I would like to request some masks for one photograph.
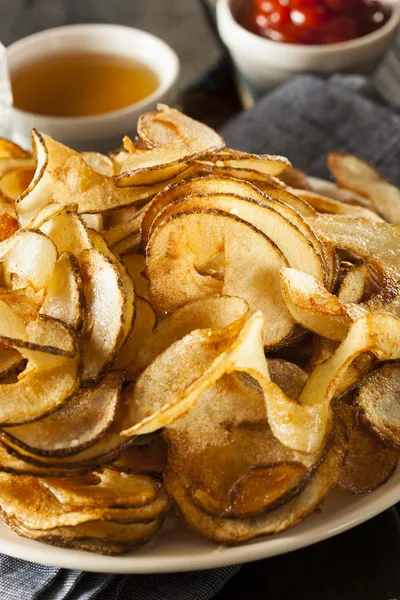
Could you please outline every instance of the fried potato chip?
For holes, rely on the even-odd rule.
[[[341,397],[353,389],[362,379],[371,368],[373,357],[368,351],[366,353],[359,355],[347,369],[343,375],[341,380],[338,384],[335,391],[335,397]],[[331,357],[338,347],[340,343],[318,336],[314,336],[313,345],[313,353],[308,363],[305,368],[307,372],[311,373],[316,367],[324,362]]]
[[[285,305],[278,280],[280,268],[286,265],[286,260],[279,250],[262,232],[240,218],[215,209],[199,211],[175,214],[154,230],[147,248],[147,269],[150,282],[150,291],[152,302],[159,315],[166,316],[190,301],[220,293],[244,298],[249,304],[251,310],[262,310],[269,320],[264,332],[264,342],[266,346],[273,346],[282,342],[293,330],[293,322]],[[212,268],[212,261],[220,255],[224,257],[224,276],[222,280],[207,273],[208,264]]]
[[[46,294],[40,310],[40,314],[59,320],[78,331],[81,329],[83,322],[83,287],[78,262],[73,254],[69,252],[63,252],[59,257],[55,266],[48,286],[46,290]]]
[[[97,386],[88,390],[80,390],[64,405],[60,409],[46,417],[28,424],[15,427],[2,428],[3,437],[8,437],[14,444],[34,453],[45,456],[66,456],[76,454],[95,443],[103,436],[114,420],[120,393],[121,383],[119,378],[109,375]]]
[[[84,466],[66,469],[55,466],[54,468],[43,464],[35,465],[26,461],[22,458],[19,455],[14,449],[3,443],[3,438],[0,439],[0,472],[16,475],[29,475],[35,477],[74,477],[86,474],[92,470],[91,467]]]
[[[145,474],[160,477],[164,472],[167,462],[167,447],[164,439],[160,436],[155,436],[147,444],[138,444],[132,445],[122,452],[118,459],[109,465],[109,468],[126,473],[132,473]]]
[[[82,213],[81,217],[84,223],[90,228],[94,230],[99,232],[103,230],[104,226],[104,222],[103,215],[102,215],[98,213],[86,214]]]
[[[399,314],[398,301],[399,297],[398,290],[400,275],[400,267],[397,255],[397,250],[400,238],[399,233],[396,228],[386,223],[373,223],[366,221],[356,220],[340,215],[325,215],[327,216],[309,219],[314,228],[330,242],[338,247],[349,251],[362,258],[369,271],[379,283],[377,291],[369,299],[365,304],[366,308],[372,312],[379,311],[389,312],[393,314]]]
[[[71,507],[115,507],[119,506],[126,507],[139,507],[152,503],[158,496],[158,486],[151,477],[144,475],[128,474],[109,469],[101,471],[76,479],[44,479],[40,482],[54,495],[61,504]]]
[[[385,483],[393,474],[397,466],[399,454],[398,451],[385,445],[380,437],[373,431],[359,420],[350,433],[349,448],[340,476],[339,483],[340,487],[346,491],[359,494],[373,491]]]
[[[342,214],[375,222],[383,222],[383,219],[374,212],[366,208],[339,201],[308,190],[291,189],[289,190],[307,202],[320,213],[337,214]]]
[[[17,350],[8,347],[4,345],[0,344],[0,381],[4,380],[10,376],[21,371],[25,364],[25,360]]]
[[[389,223],[400,224],[400,211],[399,207],[400,199],[400,192],[398,188],[391,184],[375,169],[357,157],[351,154],[331,153],[329,156],[328,165],[336,180],[339,186],[349,189],[367,198],[373,206]]]
[[[243,169],[270,176],[279,176],[285,171],[291,167],[291,163],[285,157],[267,154],[263,155],[259,155],[236,151],[229,149],[225,149],[214,153],[206,155],[201,162],[210,163],[210,167],[217,167],[237,169]]]
[[[126,154],[123,157],[123,162],[119,162],[119,173],[116,177],[116,184],[122,187],[131,186],[139,186],[157,184],[161,182],[165,182],[188,169],[187,161],[198,153],[190,150],[190,143],[188,144],[184,141],[177,140],[167,145],[153,148],[148,150],[144,153]]]
[[[97,383],[111,365],[123,343],[125,335],[126,296],[117,266],[104,254],[94,249],[83,251],[80,256],[81,273],[84,284],[84,290],[86,305],[84,316],[83,337],[83,357],[82,384],[87,385]]]
[[[0,191],[8,198],[15,201],[28,187],[34,175],[35,169],[30,166],[26,167],[19,167],[3,173],[0,177]],[[1,164],[1,158],[0,160],[0,166]]]
[[[396,362],[391,364],[387,364],[374,371],[363,381],[359,391],[357,402],[359,407],[372,427],[385,441],[393,444],[397,447],[400,447],[400,417],[398,395],[400,388],[400,376],[399,363]]]
[[[131,235],[140,232],[141,213],[139,217],[135,216],[131,218],[131,219],[113,227],[104,232],[104,238],[108,245],[112,248],[117,244],[126,238]]]
[[[134,284],[125,266],[113,252],[109,248],[102,235],[92,230],[90,232],[90,238],[95,248],[107,257],[116,266],[121,281],[125,298],[123,317],[124,328],[123,333],[123,343],[126,342],[132,330],[134,322],[136,309],[136,297]]]
[[[140,251],[141,239],[140,233],[139,231],[129,235],[125,238],[116,244],[113,248],[113,252],[121,256],[132,253],[136,253]]]
[[[165,430],[165,435],[168,442],[168,468],[178,474],[185,484],[193,501],[205,511],[218,516],[240,517],[264,512],[288,501],[301,491],[311,473],[310,469],[320,461],[325,449],[325,443],[315,455],[306,455],[294,452],[281,444],[273,435],[267,423],[264,399],[261,390],[249,385],[236,375],[232,374],[224,377],[202,395],[191,411]]]
[[[89,232],[81,217],[74,211],[68,208],[62,210],[57,214],[52,216],[44,222],[40,229],[45,235],[53,241],[59,253],[69,252],[78,257],[80,253],[93,247]]]
[[[371,210],[376,212],[375,209],[369,200],[365,197],[350,190],[339,187],[337,184],[327,180],[313,177],[308,177],[311,188],[314,192],[344,203],[357,206],[363,206]]]
[[[30,158],[31,154],[27,151],[26,151],[18,145],[10,140],[4,138],[0,138],[0,159],[11,158]]]
[[[346,450],[345,446],[343,429],[338,426],[335,430],[335,436],[326,457],[315,471],[309,483],[302,492],[291,501],[271,512],[259,516],[248,518],[220,518],[207,514],[193,503],[185,486],[178,476],[172,471],[168,471],[165,477],[167,488],[178,506],[182,515],[190,527],[202,535],[217,543],[230,544],[242,542],[267,534],[282,532],[299,523],[318,507],[333,486],[337,483]]]
[[[121,225],[123,226],[124,224],[134,218],[138,218],[143,212],[149,200],[142,202],[142,206],[131,206],[126,208],[118,209],[113,210],[108,212],[103,215],[104,229],[107,231],[112,228]]]
[[[211,208],[220,210],[229,214],[233,214],[256,227],[277,245],[292,268],[298,268],[323,281],[326,273],[324,259],[309,239],[285,217],[266,203],[256,202],[249,198],[241,197],[233,194],[222,193],[206,195],[190,195],[183,199],[174,201],[162,210],[153,221],[152,227],[156,228],[172,215],[177,213]]]
[[[56,476],[78,470],[85,472],[96,470],[101,466],[109,464],[117,458],[121,452],[132,444],[135,438],[122,435],[123,430],[133,425],[130,402],[132,395],[132,388],[129,386],[122,391],[120,402],[118,402],[114,419],[110,427],[96,443],[72,456],[64,457],[42,456],[26,450],[17,445],[7,438],[2,440],[7,447],[7,451],[24,463],[21,467],[26,471],[27,465],[33,465],[37,468],[43,469],[47,467],[56,470]]]
[[[268,368],[270,377],[272,382],[279,386],[286,395],[294,400],[298,400],[302,390],[308,377],[306,372],[295,364],[285,360],[279,359],[274,359],[268,358]]]
[[[32,157],[28,156],[24,157],[7,157],[3,156],[5,157],[0,157],[0,177],[7,173],[20,169],[26,170],[35,168],[35,161]]]
[[[156,326],[157,320],[157,316],[150,303],[141,297],[136,297],[136,308],[134,324],[132,329],[126,341],[119,352],[116,360],[113,365],[113,370],[120,370],[125,369],[124,376],[127,380],[132,379],[132,373],[128,370],[130,365],[135,363],[136,356],[145,341]]]
[[[287,204],[284,198],[282,201],[269,197],[249,182],[237,180],[231,177],[225,177],[211,175],[193,179],[168,186],[152,200],[145,210],[142,218],[141,229],[144,247],[147,246],[151,226],[158,213],[169,204],[193,194],[197,195],[204,194],[209,195],[222,194],[232,194],[250,199],[260,204],[265,205],[278,212],[300,230],[314,245],[320,251],[322,247],[321,243],[311,228],[297,211]],[[311,214],[307,212],[307,216],[316,216],[316,212],[310,207]],[[307,206],[302,200],[298,199],[299,204]]]
[[[265,194],[275,200],[282,202],[291,207],[304,217],[308,217],[317,216],[317,212],[309,203],[298,196],[288,188],[285,188],[263,182],[257,182],[257,188]]]
[[[188,117],[180,112],[163,104],[157,105],[157,111],[145,113],[139,117],[137,127],[138,133],[141,139],[148,147],[153,148],[159,146],[163,146],[177,141],[185,144],[197,154],[220,150],[224,147],[224,141],[216,132],[205,125]]]
[[[0,242],[2,242],[13,235],[19,228],[17,219],[13,216],[14,214],[14,210],[13,208],[10,210],[11,214],[8,212],[3,212],[0,216]]]
[[[50,281],[57,258],[57,249],[53,242],[47,237],[39,232],[21,231],[17,231],[14,235],[3,241],[0,245],[0,260],[2,260],[3,276],[8,283],[14,274],[27,285],[31,286],[36,290],[46,287]]]
[[[134,283],[136,294],[141,297],[147,300],[150,300],[149,287],[149,283],[146,274],[146,263],[145,258],[143,255],[135,253],[129,253],[120,258],[127,270],[129,275]]]
[[[354,266],[346,273],[341,282],[337,295],[340,302],[345,303],[357,303],[361,302],[365,291],[368,278],[368,268],[363,264]]]
[[[346,335],[351,323],[359,317],[367,313],[365,309],[355,304],[347,304],[341,301],[334,295],[329,293],[316,279],[301,271],[283,268],[281,272],[286,304],[294,320],[304,327],[326,338],[341,341]]]
[[[140,186],[132,188],[125,188],[117,187],[113,178],[99,173],[92,169],[81,155],[53,140],[49,136],[40,134],[34,130],[32,135],[32,139],[37,161],[37,165],[34,177],[29,187],[18,199],[16,206],[17,213],[21,224],[25,227],[37,226],[37,216],[46,205],[54,203],[57,207],[77,203],[79,213],[99,213],[126,206],[131,205],[150,197],[162,189],[163,183],[156,186]]]
[[[123,524],[118,523],[97,521],[81,524],[74,527],[61,527],[50,530],[30,529],[14,519],[8,519],[6,523],[18,534],[31,539],[58,546],[90,551],[110,555],[126,553],[150,540],[161,528],[164,519],[160,518],[147,523]]]
[[[40,530],[51,530],[57,527],[74,526],[95,521],[115,521],[123,523],[145,522],[162,516],[168,508],[168,499],[162,487],[158,484],[159,495],[155,501],[143,506],[125,508],[121,507],[95,506],[91,507],[85,506],[71,506],[60,503],[54,495],[41,483],[39,479],[27,476],[16,476],[5,473],[0,473],[0,500],[2,510],[8,519],[16,519],[23,524],[25,528]]]
[[[279,176],[283,183],[293,188],[305,190],[311,190],[311,186],[310,184],[308,175],[303,171],[297,168],[291,167],[282,172]]]
[[[131,389],[131,398],[129,398],[129,419],[132,425],[121,433],[128,436],[150,433],[171,424],[186,413],[197,401],[205,391],[214,385],[224,374],[234,370],[233,365],[241,349],[252,336],[254,327],[258,330],[265,324],[261,313],[256,313],[246,326],[245,322],[246,314],[240,316],[233,322],[220,329],[197,329],[171,345],[151,363]]]
[[[155,359],[171,345],[193,331],[200,329],[221,329],[237,321],[245,318],[248,312],[248,304],[241,298],[220,295],[193,301],[180,308],[168,318],[160,322],[160,324],[142,340],[136,356],[132,356],[127,372],[134,375],[141,372]]]
[[[114,168],[113,161],[109,157],[102,154],[98,152],[82,152],[81,155],[84,159],[87,164],[95,171],[100,174],[110,177],[114,176]]]
[[[68,330],[61,323],[48,319],[42,318],[35,320],[28,320],[26,325],[16,309],[3,302],[0,301],[0,338],[3,344],[19,349],[23,356],[30,360],[38,366],[43,362],[45,369],[52,364],[58,364],[58,357],[74,357],[77,352],[75,339]],[[49,356],[42,356],[43,353]]]
[[[50,413],[63,404],[75,391],[79,383],[78,372],[78,356],[74,358],[59,358],[58,365],[44,370],[45,359],[40,363],[30,367],[28,361],[28,367],[20,374],[16,383],[4,384],[0,386],[0,422],[2,426],[26,423]],[[25,355],[32,351],[20,351]]]

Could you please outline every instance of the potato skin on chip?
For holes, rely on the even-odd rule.
[[[228,544],[234,544],[247,541],[264,535],[282,532],[298,524],[319,506],[333,486],[337,483],[346,451],[346,444],[344,431],[340,424],[335,429],[335,437],[325,458],[315,472],[310,482],[303,491],[290,502],[272,512],[252,518],[240,519],[219,518],[208,514],[203,511],[192,502],[183,482],[173,471],[168,471],[164,479],[169,492],[177,504],[182,515],[188,525],[200,534],[217,543]]]
[[[399,189],[389,183],[378,171],[362,160],[354,155],[342,153],[330,153],[328,163],[329,168],[335,177],[339,186],[348,189],[361,195],[367,198],[373,206],[389,223],[400,224],[400,211],[399,207],[400,197],[400,193]]]
[[[395,362],[386,364],[375,370],[363,381],[360,387],[357,399],[357,404],[363,414],[377,434],[381,436],[384,441],[400,449],[400,405],[399,401],[400,385],[400,362]]]
[[[340,487],[346,491],[356,494],[371,492],[387,482],[394,473],[397,467],[399,455],[398,451],[384,444],[381,438],[367,425],[358,419],[349,435],[349,450],[342,469],[339,482]]]
[[[248,311],[248,305],[243,299],[231,296],[217,295],[190,302],[178,310],[168,318],[162,321],[144,340],[136,355],[132,359],[128,368],[130,374],[137,374],[144,370],[154,359],[175,342],[197,329],[220,329],[225,327],[246,315]]]
[[[44,456],[64,456],[73,455],[96,443],[106,432],[113,422],[119,399],[122,382],[118,377],[108,376],[98,387],[87,390],[80,390],[62,407],[47,417],[42,418],[32,423],[16,427],[3,428],[2,433],[17,445],[36,454]]]
[[[277,277],[282,266],[287,266],[287,262],[277,247],[260,231],[253,226],[239,218],[217,210],[210,209],[176,214],[163,223],[153,232],[147,250],[147,265],[152,303],[160,315],[166,316],[190,301],[220,293],[242,297],[248,302],[251,310],[262,310],[267,315],[268,323],[264,333],[264,342],[266,346],[273,346],[282,342],[292,332],[293,322],[284,303]],[[219,254],[225,254],[224,281],[202,273],[207,264]],[[240,264],[240,273],[236,270]]]
[[[78,262],[73,254],[68,252],[63,252],[59,257],[55,266],[47,289],[45,298],[40,309],[40,314],[48,316],[61,321],[79,332],[83,324],[83,305],[84,301],[83,288]]]
[[[81,385],[92,385],[98,382],[112,364],[124,340],[126,297],[117,267],[105,254],[93,249],[82,252],[80,256],[80,264],[83,281],[86,304],[83,331],[83,367]]]
[[[72,506],[59,502],[55,496],[41,483],[41,479],[27,476],[17,476],[4,473],[0,473],[0,494],[1,508],[8,518],[16,518],[23,523],[26,528],[52,531],[55,527],[74,526],[99,520],[111,522],[130,523],[147,522],[164,515],[169,507],[169,499],[162,485],[157,482],[158,496],[154,501],[141,506],[126,507],[120,506]]]
[[[168,444],[168,467],[181,477],[188,489],[193,502],[210,514],[233,518],[257,514],[272,510],[294,497],[304,488],[314,468],[323,457],[328,441],[313,455],[301,455],[282,445],[273,435],[268,425],[263,396],[260,390],[233,374],[224,377],[204,393],[188,414],[166,428],[165,433]]]

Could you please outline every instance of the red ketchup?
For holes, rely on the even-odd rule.
[[[378,29],[387,22],[390,16],[390,10],[379,1],[371,0],[247,0],[239,17],[239,22],[247,29],[262,36],[278,42],[298,44],[329,44],[347,41],[364,36]]]

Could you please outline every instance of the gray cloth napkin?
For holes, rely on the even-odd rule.
[[[400,185],[400,116],[384,105],[374,93],[372,86],[362,77],[336,75],[327,81],[311,76],[301,76],[282,86],[263,98],[249,111],[243,113],[224,127],[222,133],[229,147],[256,153],[272,153],[287,156],[294,165],[314,176],[330,178],[326,165],[327,156],[330,151],[344,151],[356,154],[377,167],[395,184]]]
[[[240,567],[236,566],[213,570],[172,574],[152,575],[114,575],[99,573],[89,573],[44,566],[0,555],[0,600],[7,600],[196,600],[208,600],[217,594]]]
[[[227,125],[222,132],[229,146],[250,152],[282,154],[289,157],[295,165],[316,176],[327,177],[326,158],[329,151],[333,150],[353,152],[375,165],[385,173],[392,181],[400,185],[400,117],[379,103],[370,85],[362,78],[336,76],[326,82],[313,77],[305,76],[292,81],[265,97],[251,110],[242,114]],[[160,575],[143,575],[121,576],[71,571],[38,565],[0,555],[0,600],[207,600],[213,597],[238,570],[240,566],[201,572]]]

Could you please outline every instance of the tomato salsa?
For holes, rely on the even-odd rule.
[[[300,44],[329,44],[351,40],[368,34],[378,29],[387,22],[390,16],[390,9],[378,1],[374,0],[248,0],[244,5],[238,19],[243,26],[254,33],[278,42]]]

